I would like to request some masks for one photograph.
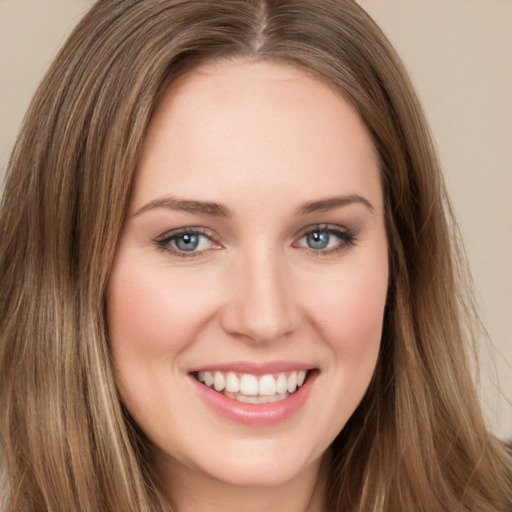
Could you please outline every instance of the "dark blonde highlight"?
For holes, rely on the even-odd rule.
[[[217,59],[267,60],[296,65],[331,85],[354,105],[372,136],[381,161],[391,265],[389,296],[378,368],[366,397],[332,446],[333,456],[326,508],[337,511],[459,511],[506,512],[512,508],[512,470],[509,456],[484,425],[468,364],[472,341],[473,304],[463,288],[470,284],[428,126],[403,66],[381,31],[354,2],[347,0],[221,0],[99,0],[75,29],[50,68],[30,106],[10,162],[0,213],[0,276],[2,284],[0,342],[0,450],[5,471],[6,511],[171,511],[152,468],[152,448],[119,401],[111,365],[105,315],[105,293],[146,128],[165,91],[178,78],[202,62]]]

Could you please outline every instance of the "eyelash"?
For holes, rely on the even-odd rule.
[[[355,245],[356,241],[356,234],[353,230],[327,225],[317,225],[309,227],[302,231],[292,246],[305,249],[308,254],[317,257],[328,256],[337,254]],[[203,238],[207,238],[214,246],[213,249],[219,249],[223,246],[217,241],[217,237],[213,231],[203,228],[190,227],[172,231],[165,234],[155,240],[158,249],[166,252],[180,258],[193,258],[203,256],[209,249],[185,251],[173,246],[177,240],[182,239],[187,236]],[[339,242],[336,246],[331,248],[315,249],[301,245],[298,243],[309,235],[313,235],[315,233],[324,233],[338,238]]]
[[[332,248],[318,249],[302,246],[309,254],[315,257],[325,257],[338,254],[348,249],[356,244],[357,240],[355,231],[346,228],[342,228],[326,224],[320,224],[315,226],[306,228],[294,244],[294,247],[297,247],[299,242],[307,236],[316,233],[326,233],[329,235],[333,235],[339,239],[339,243]]]
[[[169,253],[180,258],[193,258],[201,256],[208,249],[197,251],[185,251],[170,245],[174,242],[186,236],[193,236],[204,237],[211,241],[211,243],[217,246],[216,249],[222,248],[221,244],[216,239],[215,233],[208,229],[191,227],[192,228],[185,228],[169,232],[163,235],[155,241],[159,249]]]

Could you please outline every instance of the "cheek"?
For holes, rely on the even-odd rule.
[[[326,292],[320,301],[316,303],[315,316],[316,327],[330,352],[329,367],[325,375],[330,378],[328,385],[330,389],[331,413],[330,422],[334,436],[342,429],[363,398],[372,379],[379,355],[382,333],[382,329],[388,282],[387,268],[377,264],[374,268],[359,272],[354,269],[325,284]]]
[[[205,276],[190,279],[188,273],[171,272],[164,268],[159,272],[144,270],[144,265],[130,265],[120,262],[115,268],[111,278],[107,300],[107,314],[112,347],[114,351],[127,350],[139,351],[141,356],[154,356],[160,354],[164,357],[180,352],[201,330],[213,305],[213,298],[208,291],[198,288],[198,280],[204,282]]]
[[[387,267],[380,263],[371,268],[365,269],[347,269],[331,279],[326,278],[322,287],[323,293],[317,294],[311,307],[313,321],[333,350],[348,360],[352,358],[363,358],[368,352],[376,354],[379,348],[382,331],[382,325],[388,285]]]
[[[150,434],[155,431],[155,425],[169,423],[168,413],[175,409],[161,407],[173,399],[168,392],[171,383],[183,386],[182,380],[174,378],[182,371],[180,354],[186,351],[198,338],[211,315],[213,300],[210,292],[201,293],[201,282],[206,277],[181,271],[173,271],[166,265],[149,265],[136,257],[120,257],[113,268],[107,294],[107,314],[110,344],[118,386],[124,402],[137,422]]]

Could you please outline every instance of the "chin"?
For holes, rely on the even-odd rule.
[[[301,477],[303,473],[309,472],[312,466],[319,466],[322,456],[317,460],[310,461],[288,460],[281,460],[270,457],[253,457],[249,459],[238,457],[234,460],[226,461],[222,464],[215,465],[212,469],[210,476],[218,480],[231,487],[258,488],[263,488],[280,487]]]

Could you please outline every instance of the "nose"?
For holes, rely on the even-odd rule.
[[[293,284],[287,271],[285,262],[271,251],[261,251],[257,254],[252,254],[233,263],[233,267],[229,271],[229,276],[227,280],[229,301],[225,304],[222,313],[221,322],[224,330],[231,335],[248,339],[254,342],[263,343],[269,343],[291,334],[297,327],[300,317],[297,298],[293,293]]]

